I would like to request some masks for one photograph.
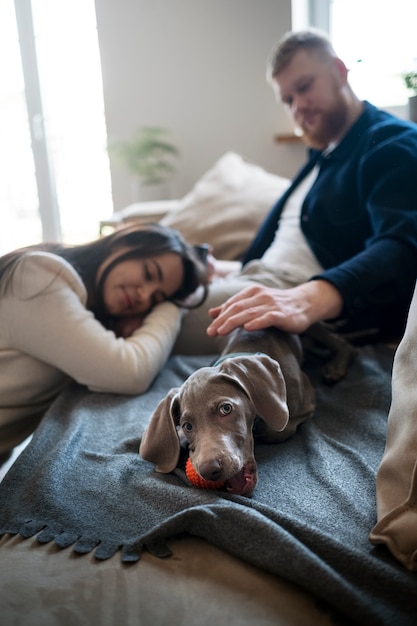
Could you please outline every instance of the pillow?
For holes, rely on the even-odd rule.
[[[223,155],[182,200],[176,209],[160,220],[162,224],[177,229],[192,244],[210,243],[213,247],[213,253],[216,258],[234,260],[240,258],[249,246],[265,216],[276,201],[289,186],[290,180],[267,172],[259,166],[247,162],[237,154],[231,152]]]

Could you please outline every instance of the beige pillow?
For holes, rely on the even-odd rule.
[[[208,243],[213,246],[213,255],[220,259],[239,259],[250,244],[265,216],[276,201],[289,186],[289,180],[265,171],[259,166],[247,162],[237,154],[230,152],[221,157],[209,171],[197,182],[193,188],[181,201],[178,208],[162,219],[161,223],[176,229],[182,233],[185,238],[193,244]]]

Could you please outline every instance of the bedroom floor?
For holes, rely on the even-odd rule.
[[[121,564],[119,554],[106,561],[97,561],[91,556],[76,556],[70,549],[60,550],[52,545],[40,545],[36,541],[4,536],[0,541],[0,601],[2,626],[185,626],[311,626],[329,626],[333,624],[330,613],[318,606],[315,599],[295,586],[246,564],[197,538],[176,539],[169,543],[174,555],[167,559],[157,559],[146,553],[138,564],[127,565]]]

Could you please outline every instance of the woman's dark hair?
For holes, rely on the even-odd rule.
[[[109,273],[117,264],[130,259],[143,259],[171,252],[178,254],[182,259],[184,275],[181,287],[168,300],[186,308],[194,308],[202,304],[207,295],[207,277],[206,266],[200,259],[195,247],[190,244],[175,230],[156,223],[147,224],[136,224],[125,226],[106,236],[86,244],[71,246],[61,244],[45,243],[23,248],[7,254],[0,258],[0,281],[8,268],[12,267],[25,253],[36,251],[42,251],[51,253],[61,257],[71,264],[81,277],[87,289],[88,297],[87,306],[104,326],[111,327],[113,320],[106,314],[103,299],[103,288],[104,282]],[[104,261],[116,252],[125,248],[129,249],[115,258],[105,269],[97,285],[96,281],[98,270]],[[184,301],[201,286],[203,287],[203,294],[198,303],[187,305]]]

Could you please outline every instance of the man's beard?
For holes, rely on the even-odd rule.
[[[310,130],[300,126],[302,133],[302,140],[310,147],[321,150],[325,149],[329,144],[340,138],[341,133],[346,126],[348,117],[348,109],[344,101],[340,97],[331,111],[325,111],[320,114],[320,124],[318,128]]]

